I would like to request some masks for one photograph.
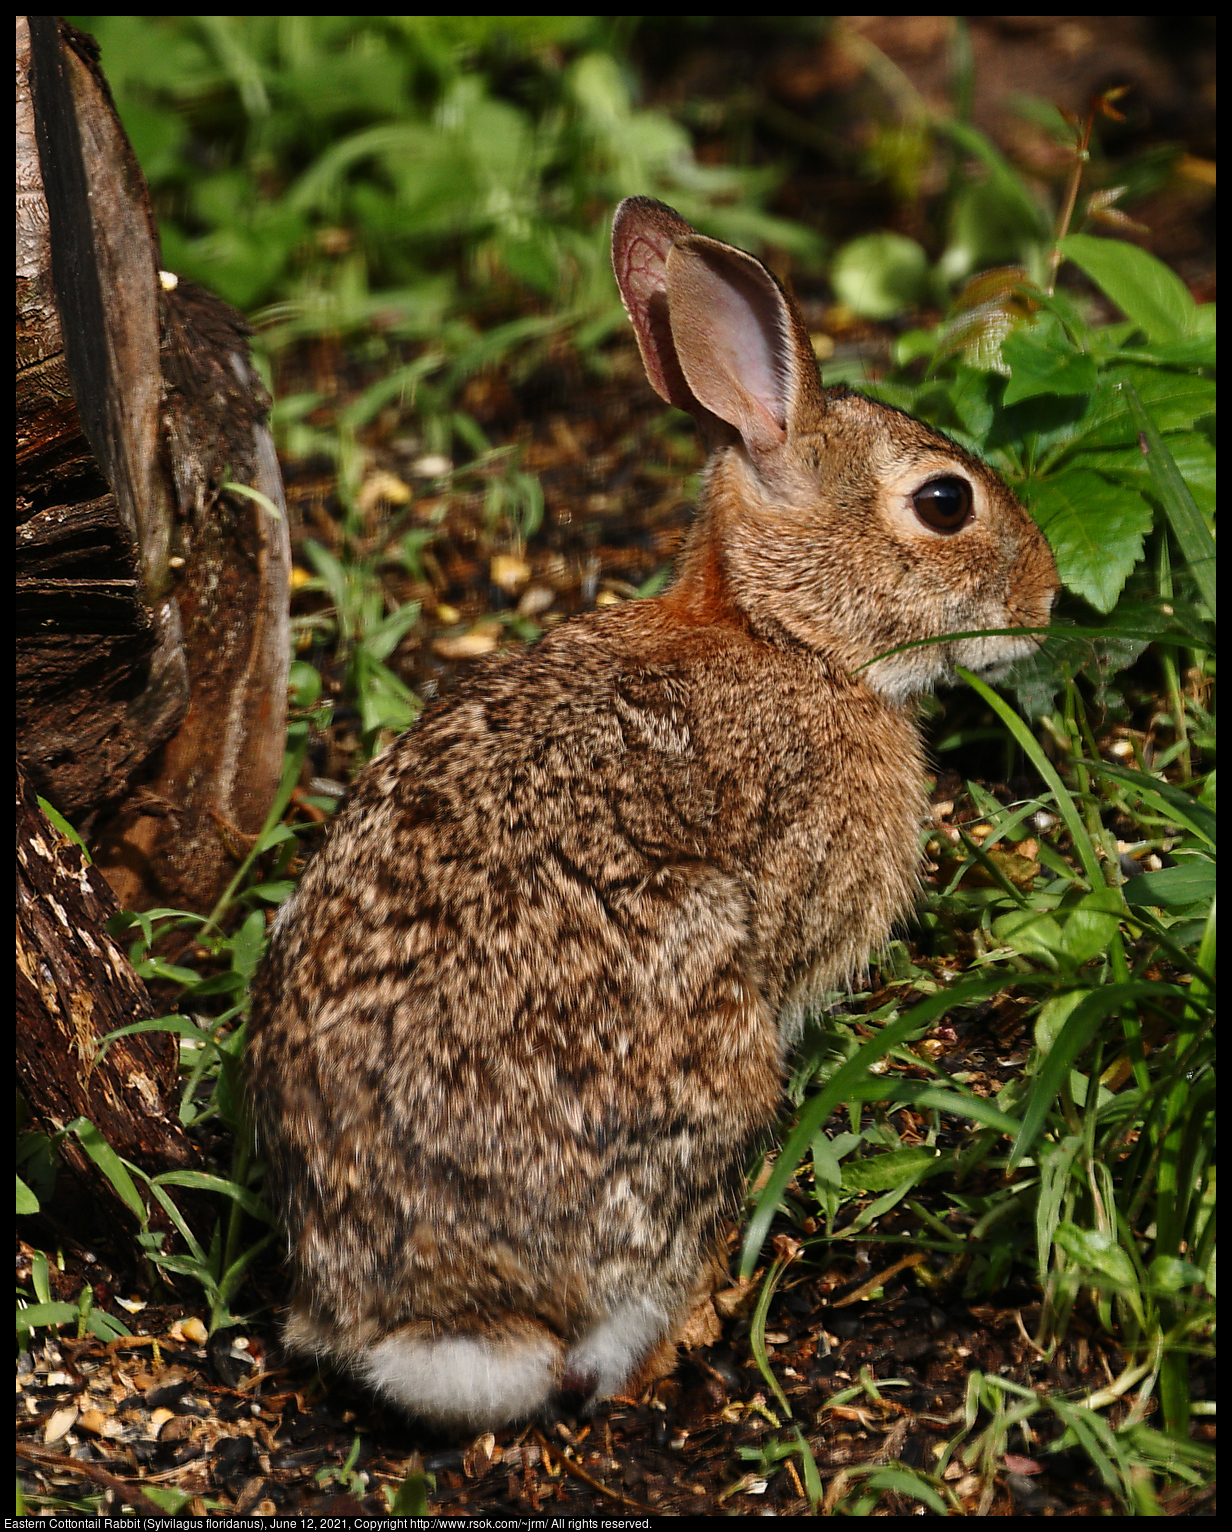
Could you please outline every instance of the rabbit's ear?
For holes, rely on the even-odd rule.
[[[824,399],[808,334],[794,306],[767,269],[750,256],[724,243],[691,233],[674,241],[666,256],[667,291],[674,351],[690,391],[704,408],[737,429],[753,457],[762,458],[783,448],[791,431],[824,412]]]
[[[650,198],[632,197],[620,203],[613,221],[612,261],[623,303],[631,320],[650,383],[664,400],[694,415],[707,414],[689,388],[676,353],[668,307],[666,265],[668,254],[674,242],[695,232],[673,209]]]

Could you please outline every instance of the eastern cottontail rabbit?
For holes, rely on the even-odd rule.
[[[654,388],[696,418],[710,449],[705,491],[672,584],[662,596],[593,612],[549,634],[527,653],[483,663],[365,771],[277,923],[257,989],[251,1053],[252,1102],[277,1204],[288,1225],[295,1289],[285,1337],[293,1348],[333,1356],[406,1411],[446,1427],[484,1429],[531,1415],[557,1396],[599,1398],[620,1390],[668,1340],[704,1282],[718,1221],[734,1204],[749,1147],[777,1113],[785,1050],[808,1000],[856,972],[913,902],[925,774],[911,699],[960,664],[988,671],[1032,650],[1030,637],[967,637],[878,658],[901,644],[951,633],[1046,624],[1057,581],[1052,556],[1033,522],[990,469],[912,418],[840,388],[822,391],[806,330],[791,300],[758,260],[692,229],[663,204],[634,197],[615,214],[614,270]]]

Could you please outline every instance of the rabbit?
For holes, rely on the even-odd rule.
[[[913,904],[926,793],[915,698],[961,664],[989,674],[1032,650],[1038,639],[983,630],[1046,626],[1058,582],[1053,557],[1035,524],[989,467],[913,418],[840,387],[822,390],[805,326],[793,301],[756,258],[695,231],[669,207],[639,196],[620,204],[612,231],[615,274],[653,388],[695,418],[709,450],[703,495],[671,583],[661,595],[578,616],[521,654],[491,656],[365,769],[276,924],[253,994],[249,1094],[273,1196],[287,1227],[294,1288],[284,1335],[290,1349],[333,1359],[402,1411],[443,1432],[484,1431],[613,1396],[671,1362],[675,1334],[714,1281],[718,1228],[738,1204],[746,1158],[780,1111],[785,1059],[810,1000],[854,977]],[[890,654],[898,645],[975,630],[981,633]]]

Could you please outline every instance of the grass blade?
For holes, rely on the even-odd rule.
[[[1182,554],[1197,583],[1199,591],[1213,618],[1216,612],[1215,577],[1215,544],[1206,523],[1171,454],[1133,385],[1127,381],[1121,384],[1139,433],[1139,440],[1157,491]]]
[[[958,667],[957,672],[993,709],[1002,720],[1052,793],[1059,813],[1068,830],[1091,889],[1105,886],[1100,865],[1086,828],[1071,796],[1034,735],[1014,709],[980,679],[962,667]]]
[[[887,1025],[836,1072],[819,1093],[805,1103],[758,1200],[745,1237],[740,1269],[742,1279],[751,1276],[785,1187],[809,1151],[815,1132],[837,1106],[850,1098],[865,1079],[872,1064],[954,1007],[972,1004],[1001,991],[1008,985],[1006,978],[972,980],[928,998]]]

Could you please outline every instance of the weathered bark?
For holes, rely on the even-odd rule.
[[[116,1152],[151,1172],[196,1164],[196,1153],[174,1113],[178,1054],[175,1037],[157,1032],[116,1040],[100,1062],[97,1043],[110,1031],[154,1014],[149,995],[103,924],[117,906],[173,905],[198,912],[212,906],[267,814],[282,769],[287,677],[289,542],[284,518],[225,485],[247,485],[282,507],[281,480],[265,420],[269,402],[250,363],[243,319],[210,295],[160,271],[158,242],[143,179],[116,116],[91,40],[56,18],[29,17],[17,24],[17,426],[18,1054],[20,1088],[36,1125],[53,1133],[81,1115],[92,1121]],[[62,1144],[57,1214],[77,1232],[113,1225],[120,1199],[71,1134]],[[34,787],[80,828],[96,852],[93,867],[52,828],[37,806]]]
[[[173,733],[187,708],[188,682],[174,601],[149,599],[151,588],[166,583],[166,559],[153,552],[142,561],[142,538],[157,551],[160,524],[170,524],[170,501],[158,478],[158,387],[156,269],[148,256],[155,246],[147,209],[127,194],[115,196],[107,183],[140,184],[134,164],[116,161],[128,147],[117,133],[91,179],[63,74],[92,75],[79,55],[62,56],[53,18],[34,18],[33,27],[57,81],[43,92],[51,122],[39,129],[29,83],[29,50],[25,18],[17,18],[17,727],[19,746],[44,794],[76,821],[106,798],[123,795],[148,756]],[[95,252],[90,195],[100,196],[106,216]],[[47,138],[57,139],[60,149],[49,157]]]
[[[289,544],[285,520],[223,485],[248,485],[282,507],[281,482],[265,418],[269,402],[250,363],[243,320],[215,298],[160,271],[157,240],[143,179],[119,124],[90,39],[53,17],[18,20],[18,747],[40,792],[83,829],[101,870],[125,907],[172,904],[198,911],[211,907],[266,814],[282,768],[287,673]]]
[[[53,828],[40,809],[33,788],[19,763],[17,771],[18,918],[17,923],[17,986],[18,1086],[38,1126],[52,1134],[83,1115],[100,1130],[115,1152],[151,1173],[197,1165],[198,1155],[176,1116],[177,1039],[165,1033],[142,1033],[115,1040],[99,1061],[98,1042],[111,1031],[156,1015],[151,999],[124,952],[106,932],[104,923],[118,908],[110,888],[77,847]],[[123,1202],[74,1136],[62,1140],[61,1174],[70,1184],[58,1192],[57,1209],[79,1229],[113,1221]],[[132,1215],[123,1210],[124,1226],[132,1227]]]

